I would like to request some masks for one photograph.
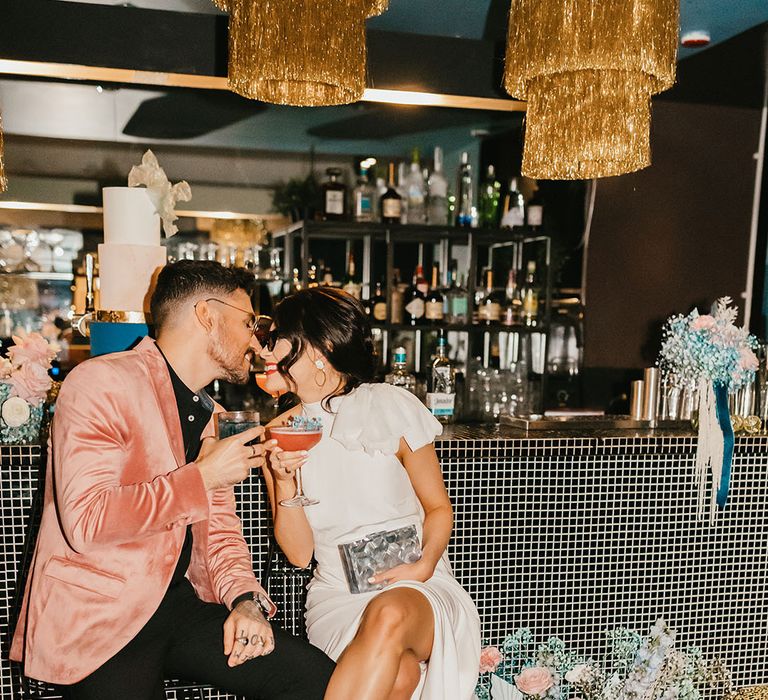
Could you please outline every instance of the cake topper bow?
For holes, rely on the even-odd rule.
[[[167,238],[173,235],[179,230],[174,223],[177,217],[174,210],[177,201],[191,201],[191,189],[188,183],[184,181],[171,185],[164,171],[159,165],[157,158],[151,150],[147,150],[143,156],[141,165],[132,167],[128,177],[128,183],[129,187],[144,185],[147,189],[147,193],[163,223],[163,228]]]

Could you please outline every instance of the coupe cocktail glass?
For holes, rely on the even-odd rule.
[[[270,429],[270,438],[276,440],[280,448],[289,452],[308,450],[315,446],[320,440],[323,434],[322,427],[314,429],[298,428],[290,426],[278,426]],[[280,502],[281,506],[292,507],[303,507],[318,504],[318,500],[306,496],[303,492],[301,470],[299,466],[296,470],[296,477],[297,491],[294,497]]]

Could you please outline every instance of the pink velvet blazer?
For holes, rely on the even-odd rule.
[[[253,574],[250,554],[242,535],[232,488],[206,493],[197,465],[184,463],[184,451],[178,411],[165,361],[152,339],[145,338],[134,350],[88,360],[73,370],[64,382],[56,406],[49,449],[42,522],[10,658],[22,662],[27,676],[52,683],[72,684],[86,677],[122,648],[136,635],[156,610],[168,586],[184,540],[187,525],[193,524],[193,554],[187,575],[201,600],[230,605],[235,598],[246,591],[264,592]],[[204,435],[214,433],[211,421]]]

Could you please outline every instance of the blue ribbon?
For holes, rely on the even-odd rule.
[[[724,443],[723,461],[720,484],[717,495],[717,504],[721,509],[725,508],[730,486],[731,469],[734,449],[734,434],[729,411],[727,387],[721,383],[714,383],[714,389],[717,419],[723,433]]]

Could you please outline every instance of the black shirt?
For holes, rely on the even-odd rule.
[[[213,400],[203,391],[196,393],[188,388],[178,376],[166,359],[168,369],[173,388],[180,421],[185,453],[186,463],[194,461],[199,455],[202,440],[201,436],[213,413]],[[173,587],[183,580],[190,563],[192,548],[192,528],[188,525],[183,546],[169,586]]]

